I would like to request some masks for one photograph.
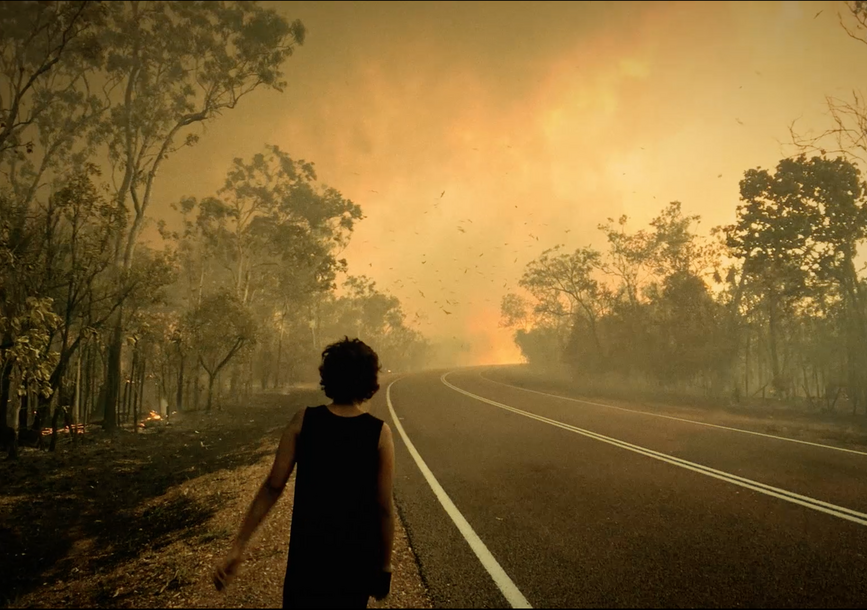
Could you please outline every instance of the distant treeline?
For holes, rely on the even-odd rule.
[[[867,412],[867,285],[863,266],[858,267],[858,250],[867,236],[867,188],[856,165],[840,157],[802,155],[780,161],[775,171],[751,168],[740,182],[741,202],[733,225],[713,229],[710,236],[701,237],[694,231],[700,217],[684,215],[679,201],[668,204],[646,229],[630,230],[625,216],[598,227],[608,239],[605,252],[583,247],[570,253],[554,247],[529,264],[519,284],[532,298],[509,294],[502,302],[503,323],[516,329],[515,340],[531,364],[563,371],[588,387],[619,390],[741,401],[757,396],[806,403],[818,411],[844,406],[854,412]]]

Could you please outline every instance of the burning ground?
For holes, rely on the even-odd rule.
[[[225,594],[215,592],[210,580],[212,567],[224,554],[256,490],[267,473],[283,427],[297,408],[321,402],[319,392],[305,391],[288,395],[259,395],[243,408],[211,413],[187,413],[174,417],[170,426],[151,418],[137,435],[127,430],[112,436],[90,427],[74,447],[68,435],[63,435],[55,454],[23,447],[20,461],[0,463],[0,476],[4,481],[0,503],[0,604],[15,607],[280,607],[295,477],[251,543],[241,574]],[[395,572],[393,594],[381,604],[371,600],[370,607],[431,607],[402,525],[398,524],[395,546]]]

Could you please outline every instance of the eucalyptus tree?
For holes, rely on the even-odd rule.
[[[148,213],[158,175],[163,163],[179,148],[195,144],[200,137],[194,128],[215,120],[258,88],[283,89],[287,84],[283,77],[282,64],[304,40],[305,30],[300,21],[289,22],[280,15],[253,2],[130,2],[110,3],[102,38],[107,49],[104,70],[105,89],[113,102],[98,134],[106,146],[115,184],[114,199],[117,206],[126,211],[129,219],[114,248],[119,277],[131,268],[138,239]],[[109,429],[116,424],[116,408],[119,387],[123,333],[123,306],[117,312],[110,349],[105,424]]]

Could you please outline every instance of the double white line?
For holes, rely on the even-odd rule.
[[[867,526],[867,514],[802,495],[708,467],[703,465],[678,458],[548,418],[506,405],[469,392],[451,384],[446,378],[449,373],[441,375],[441,381],[451,389],[482,402],[542,422],[664,462],[761,493],[859,524]]]
[[[562,400],[647,416],[683,422],[691,424],[768,438],[776,440],[794,443],[858,455],[867,456],[867,452],[781,436],[738,428],[655,413],[637,409],[627,408],[549,393],[509,384],[488,377],[480,372],[479,376],[489,382],[505,386],[509,388]]]

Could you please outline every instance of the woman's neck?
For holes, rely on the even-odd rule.
[[[360,407],[360,403],[353,403],[345,404],[332,402],[328,407],[334,412],[341,415],[350,415],[363,413]]]

